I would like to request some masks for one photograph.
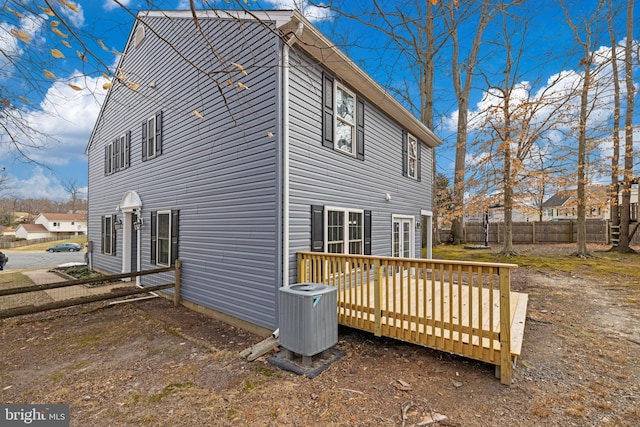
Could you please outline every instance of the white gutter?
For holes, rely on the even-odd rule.
[[[283,233],[282,240],[283,244],[282,253],[282,261],[283,271],[282,278],[283,286],[289,286],[289,252],[290,248],[289,241],[289,229],[290,221],[289,217],[290,207],[289,198],[290,194],[289,177],[290,158],[289,153],[289,145],[290,128],[289,109],[290,105],[289,84],[290,75],[289,70],[290,65],[289,60],[289,54],[290,48],[295,42],[297,37],[301,36],[304,26],[300,21],[295,32],[287,39],[283,45],[283,67],[282,78],[283,98],[282,103],[283,115],[282,130],[283,136],[282,140],[283,164],[282,173],[283,185],[282,194],[283,204],[282,212],[283,218]]]

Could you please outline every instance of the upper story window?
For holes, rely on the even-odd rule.
[[[407,162],[408,160],[408,176],[412,178],[417,179],[417,162],[418,158],[417,151],[417,142],[416,138],[409,134],[408,137],[408,154],[407,152],[408,157]]]
[[[109,175],[118,171],[128,168],[130,163],[130,131],[127,132],[114,140],[105,146],[105,174]]]
[[[322,115],[322,141],[324,146],[350,155],[364,161],[364,101],[343,85],[337,82],[328,73],[323,73]]]
[[[335,129],[336,141],[335,148],[355,156],[355,114],[355,95],[338,83],[336,86],[336,114]]]
[[[156,157],[162,153],[162,111],[160,111],[153,116],[146,119],[142,124],[142,160],[144,161]]]
[[[402,141],[402,148],[403,146],[402,154],[403,176],[411,178],[420,181],[421,179],[421,144],[414,136],[403,130]]]

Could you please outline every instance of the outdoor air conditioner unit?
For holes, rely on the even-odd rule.
[[[303,283],[280,288],[279,297],[279,342],[282,347],[301,356],[312,356],[322,352],[335,345],[338,339],[337,302],[337,289],[320,284],[308,283]]]

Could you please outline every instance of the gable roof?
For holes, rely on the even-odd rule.
[[[30,233],[50,233],[48,232],[50,231],[41,224],[34,224],[31,223],[27,224],[21,224],[16,228],[16,232],[19,228],[21,228]]]
[[[87,221],[86,214],[75,213],[71,214],[61,213],[41,213],[38,215],[44,217],[48,220],[53,221],[69,221],[80,222]]]
[[[569,191],[562,191],[558,192],[545,201],[542,205],[543,208],[560,207],[562,206],[572,197],[573,193]]]
[[[209,19],[230,19],[253,20],[264,22],[273,22],[280,32],[279,36],[291,45],[295,45],[300,48],[334,73],[341,79],[400,124],[411,134],[431,147],[435,147],[441,144],[441,140],[417,118],[324,35],[298,11],[288,10],[256,11],[232,10],[201,10],[196,12],[198,20]],[[176,11],[140,11],[135,20],[144,22],[144,18],[187,19],[193,20],[193,14],[191,10],[180,10]],[[113,86],[105,98],[85,151],[88,154],[95,132],[111,93]],[[136,26],[133,24],[126,46],[132,43]],[[120,67],[124,58],[122,54],[117,67]]]

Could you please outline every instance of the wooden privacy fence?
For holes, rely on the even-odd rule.
[[[174,288],[174,304],[178,305],[180,301],[181,273],[181,261],[177,260],[175,266],[137,272],[133,272],[104,276],[88,279],[68,280],[56,282],[15,287],[11,286],[0,289],[0,319],[2,319],[83,304],[141,294],[145,294],[170,288]],[[174,272],[174,282],[147,286],[135,286],[135,278],[142,276],[159,275],[167,272]]]
[[[518,222],[512,222],[512,240],[514,244],[574,243],[577,241],[577,223],[575,219],[551,222],[546,221]],[[588,219],[586,223],[586,237],[587,243],[612,244],[611,237],[611,225],[609,220]],[[483,244],[485,240],[485,230],[482,222],[467,221],[463,227],[463,234],[465,242]],[[504,234],[505,226],[503,222],[490,222],[488,232],[488,242],[500,244],[504,242]],[[441,242],[449,242],[450,229],[440,229],[439,233]],[[635,233],[631,241],[631,245],[640,245],[640,233]]]
[[[510,384],[512,363],[520,355],[528,295],[510,291],[510,270],[518,265],[507,264],[349,255],[309,252],[298,252],[298,282],[320,283],[338,288],[338,320],[340,324],[373,333],[456,354],[495,365],[497,374],[503,384]]]

